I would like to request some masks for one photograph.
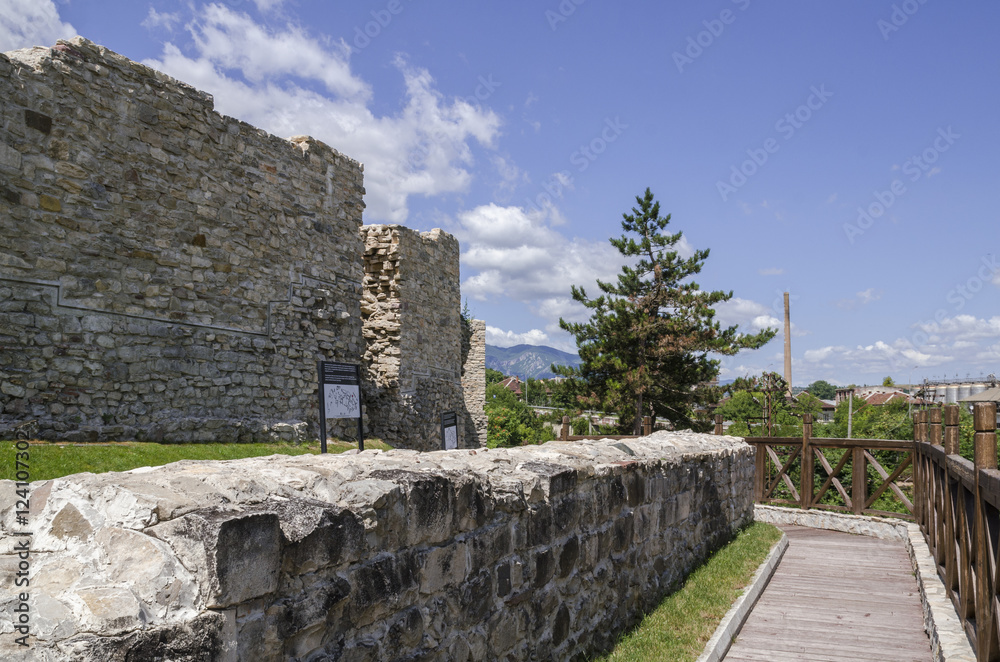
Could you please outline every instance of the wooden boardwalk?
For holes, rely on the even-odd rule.
[[[789,546],[774,575],[725,658],[726,662],[749,661],[783,662],[793,660],[843,662],[850,660],[905,661],[931,661],[929,638],[924,631],[921,600],[908,555],[902,543],[805,527],[781,526],[789,538]]]

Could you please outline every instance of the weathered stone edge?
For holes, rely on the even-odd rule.
[[[862,516],[825,510],[803,510],[795,508],[786,508],[759,504],[754,505],[754,520],[775,525],[792,525],[816,528],[903,542],[907,540],[906,522],[889,518]]]
[[[782,534],[781,538],[772,548],[767,558],[758,568],[749,584],[725,615],[706,645],[697,662],[718,662],[723,659],[769,581],[776,570],[789,544],[787,535]]]
[[[936,563],[917,524],[907,524],[908,533],[906,545],[915,573],[923,605],[925,629],[930,634],[933,658],[937,662],[975,662],[976,658],[960,620],[948,595],[946,589],[937,572]]]
[[[899,540],[905,544],[920,592],[924,616],[924,627],[930,638],[933,659],[937,662],[975,662],[976,658],[952,603],[937,572],[936,564],[917,525],[898,520],[837,513],[829,511],[811,511],[754,504],[755,520],[775,524],[798,525],[870,536],[890,540]]]

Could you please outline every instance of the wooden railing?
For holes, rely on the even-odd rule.
[[[890,516],[913,520],[913,460],[914,442],[899,440],[818,438],[812,437],[812,416],[804,414],[802,437],[746,437],[745,441],[756,447],[755,499],[757,503],[821,509],[858,514]],[[715,433],[722,434],[722,422],[717,415]],[[875,507],[882,502],[889,502],[885,508]],[[896,499],[882,499],[890,495]]]
[[[746,441],[756,447],[755,502],[762,503],[915,519],[936,562],[938,570],[979,662],[1000,662],[1000,474],[998,470],[996,403],[976,403],[973,410],[974,462],[960,456],[960,409],[955,403],[918,412],[914,416],[914,441],[890,440],[813,438],[811,417],[805,414],[802,438],[746,437]],[[889,512],[873,507],[888,491],[906,512]],[[876,458],[886,452],[899,454],[892,465]],[[851,466],[850,490],[844,483],[849,479],[841,476],[848,462]],[[716,416],[715,434],[723,434],[721,416]],[[830,458],[823,451],[833,451]]]
[[[914,427],[917,481],[916,519],[936,561],[939,573],[980,662],[1000,660],[1000,594],[998,590],[998,549],[1000,545],[1000,474],[997,470],[996,409],[995,403],[976,403],[973,410],[974,438],[974,463],[959,455],[959,410],[956,404],[917,413]]]

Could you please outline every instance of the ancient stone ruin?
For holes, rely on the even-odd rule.
[[[478,375],[485,370],[482,332],[460,320],[458,243],[441,230],[423,234],[398,226],[363,226],[363,166],[309,136],[282,139],[214,111],[212,96],[79,37],[51,48],[33,48],[0,56],[0,432],[35,419],[43,438],[72,440],[229,441],[317,438],[316,360],[364,364],[366,430],[399,446],[421,449],[440,448],[439,416],[446,410],[459,413],[460,446],[480,446],[486,431]],[[353,438],[357,424],[343,420],[328,432]]]
[[[121,473],[82,474],[36,484],[31,497],[31,650],[15,644],[13,590],[0,593],[0,659],[47,662],[140,661],[387,661],[584,660],[601,651],[683,581],[689,572],[752,517],[753,450],[739,438],[661,431],[649,437],[622,441],[554,442],[527,448],[418,452],[406,450],[340,455],[255,458],[228,462],[184,462]],[[15,483],[3,480],[0,484],[3,577],[13,577],[16,564]]]

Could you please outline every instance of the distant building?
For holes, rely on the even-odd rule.
[[[509,377],[500,382],[503,387],[513,392],[519,399],[523,397],[521,386],[522,382],[515,376]]]
[[[869,405],[880,406],[901,399],[915,405],[921,405],[932,404],[927,400],[914,396],[896,387],[876,386],[865,386],[854,388],[838,388],[834,405],[835,406],[846,400],[851,394],[862,399]]]

